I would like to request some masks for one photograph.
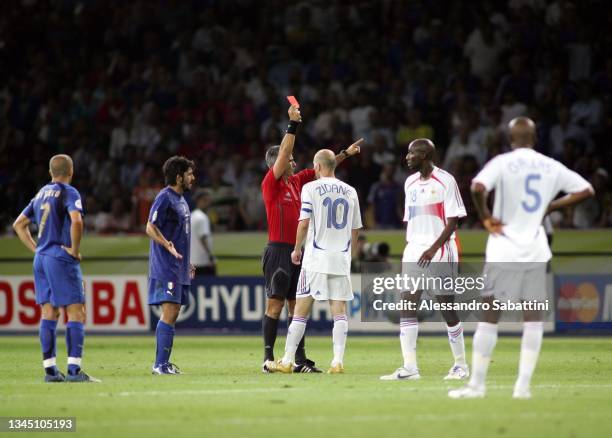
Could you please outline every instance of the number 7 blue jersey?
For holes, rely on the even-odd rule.
[[[51,182],[40,189],[36,195],[22,212],[30,221],[38,225],[36,254],[43,254],[75,263],[76,260],[60,247],[63,246],[72,247],[70,231],[71,223],[70,212],[77,211],[82,214],[83,210],[81,198],[79,193],[72,185],[55,182]]]

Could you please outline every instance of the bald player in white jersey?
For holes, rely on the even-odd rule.
[[[545,268],[552,256],[542,224],[543,217],[552,211],[580,202],[595,194],[592,186],[582,177],[555,160],[533,150],[537,138],[534,121],[520,116],[509,123],[512,151],[493,158],[472,181],[472,196],[481,220],[490,234],[487,242],[485,271],[487,275],[485,286],[482,292],[483,300],[491,306],[490,310],[484,312],[484,321],[479,323],[473,339],[472,377],[466,386],[448,392],[450,398],[479,398],[485,395],[485,382],[489,364],[497,339],[497,325],[502,311],[493,309],[494,300],[506,300],[518,303],[529,301],[542,302],[546,299]],[[513,397],[523,399],[531,397],[530,382],[537,363],[543,336],[543,314],[534,310],[523,310],[524,321],[518,375],[514,388]],[[492,216],[486,204],[487,194],[495,189],[495,202]],[[568,194],[563,197],[554,199],[560,191]]]
[[[406,245],[402,260],[402,274],[416,278],[423,276],[430,278],[440,278],[444,279],[457,276],[459,256],[455,238],[455,231],[459,219],[466,216],[466,211],[454,177],[447,172],[433,165],[434,145],[429,139],[417,139],[409,144],[406,160],[409,168],[417,171],[407,178],[405,185],[405,211],[404,220],[407,224]],[[417,366],[416,351],[418,332],[417,307],[420,301],[423,290],[402,292],[402,300],[414,302],[415,308],[400,311],[400,342],[404,365],[388,375],[381,376],[380,380],[415,380],[421,377]],[[469,370],[466,362],[462,324],[456,311],[444,309],[441,313],[446,322],[449,342],[454,362],[444,380],[460,380],[469,376]],[[454,290],[427,289],[427,292],[434,294],[439,303],[454,303]]]
[[[277,370],[286,373],[292,373],[296,349],[305,331],[307,320],[314,301],[329,301],[331,312],[334,322],[332,334],[333,340],[333,358],[328,374],[343,373],[343,359],[348,329],[346,310],[346,302],[353,299],[352,285],[350,280],[351,248],[352,243],[358,236],[358,231],[362,226],[358,197],[354,188],[335,178],[334,171],[336,164],[332,151],[325,149],[317,152],[314,158],[314,168],[317,179],[303,186],[301,196],[302,203],[297,232],[295,248],[291,255],[293,263],[298,265],[302,257],[302,245],[305,247],[301,270],[296,293],[296,303],[293,319],[288,330],[284,357],[278,362]]]

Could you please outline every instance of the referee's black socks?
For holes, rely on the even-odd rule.
[[[264,341],[264,361],[270,360],[274,362],[274,346],[277,335],[278,323],[278,319],[274,319],[264,314],[264,317],[262,323],[262,329]]]

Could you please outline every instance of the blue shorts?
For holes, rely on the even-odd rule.
[[[188,303],[190,289],[190,285],[177,284],[176,282],[168,282],[149,278],[148,299],[148,305],[158,305],[166,302],[170,302],[185,305]]]
[[[54,257],[42,254],[36,254],[34,260],[34,279],[36,295],[36,302],[41,305],[49,302],[54,307],[61,307],[73,304],[85,303],[84,285],[81,271],[80,264],[58,259]]]

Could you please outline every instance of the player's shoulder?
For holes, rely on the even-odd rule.
[[[156,201],[171,201],[171,192],[170,194],[171,189],[169,187],[165,187],[159,191],[155,198]]]
[[[416,181],[420,178],[420,173],[417,171],[408,176],[405,181],[404,186],[407,187]]]
[[[62,184],[64,188],[65,191],[71,195],[74,196],[80,197],[80,194],[78,190],[73,186],[69,184]]]
[[[456,180],[454,176],[450,173],[447,171],[441,168],[437,167],[435,167],[433,173],[432,171],[432,176],[440,182],[446,187],[448,187],[452,185],[456,185]]]

